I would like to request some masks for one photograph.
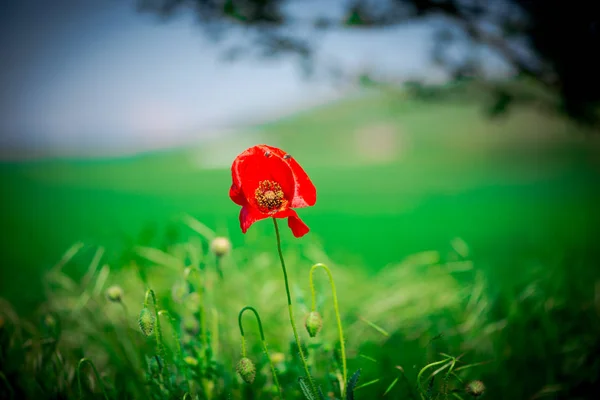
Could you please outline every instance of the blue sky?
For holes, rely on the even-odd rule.
[[[118,151],[127,152],[172,145],[202,138],[219,128],[271,118],[341,96],[345,93],[326,80],[306,81],[299,72],[297,63],[293,59],[273,60],[244,59],[234,63],[221,62],[222,48],[205,37],[190,15],[182,15],[166,22],[160,22],[156,16],[137,12],[133,1],[121,0],[71,0],[47,1],[21,0],[0,5],[0,59],[4,60],[0,69],[0,148],[71,154]],[[428,64],[432,29],[423,25],[413,25],[400,28],[376,32],[333,32],[320,40],[319,53],[324,62],[334,61],[348,71],[369,68],[391,73],[400,78],[424,72]],[[319,2],[306,0],[301,11],[315,11]]]

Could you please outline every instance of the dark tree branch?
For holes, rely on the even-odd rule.
[[[154,12],[164,16],[172,15],[178,10],[192,10],[209,32],[226,31],[238,26],[248,29],[256,35],[253,45],[261,50],[261,56],[272,57],[282,53],[298,55],[304,70],[310,70],[315,62],[314,51],[320,40],[298,34],[307,28],[317,31],[332,29],[375,29],[399,25],[418,20],[438,20],[459,29],[472,49],[485,48],[490,49],[503,59],[518,75],[526,77],[559,94],[562,100],[558,107],[572,118],[589,123],[600,123],[600,75],[600,64],[595,54],[600,48],[600,1],[572,0],[568,3],[557,0],[357,0],[349,3],[343,14],[338,17],[320,15],[302,18],[284,11],[291,0],[138,0],[142,10]],[[441,57],[448,37],[438,36],[438,45],[434,47],[434,62],[440,63],[455,76],[474,75],[482,80],[486,78],[476,69],[477,57],[467,56],[458,67]],[[508,96],[503,88],[498,96],[506,103]]]

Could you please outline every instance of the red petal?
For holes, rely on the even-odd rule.
[[[229,195],[233,202],[234,202],[239,205],[243,206],[247,204],[247,201],[242,191],[237,185],[233,184],[230,188]]]
[[[316,203],[316,188],[306,173],[294,158],[289,158],[287,160],[292,170],[295,182],[295,193],[291,203],[291,207],[298,208],[312,206]]]
[[[316,188],[304,170],[296,160],[282,150],[268,145],[260,145],[264,148],[269,151],[274,155],[283,159],[291,168],[294,179],[295,186],[294,191],[294,195],[291,202],[290,207],[294,208],[298,208],[312,206],[316,203]],[[284,158],[287,154],[288,158]]]
[[[275,149],[265,145],[259,145],[250,148],[241,153],[234,161],[232,165],[232,175],[233,183],[236,187],[241,188],[248,203],[255,204],[254,192],[258,186],[259,182],[265,180],[269,180],[277,182],[281,187],[285,195],[286,199],[290,200],[294,198],[295,190],[295,180],[290,167],[280,155],[281,150]],[[264,155],[269,151],[269,156]]]
[[[275,218],[288,218],[288,225],[292,232],[295,237],[298,238],[303,236],[309,232],[309,227],[302,221],[294,210],[290,209],[285,210],[281,211],[274,215]]]
[[[286,154],[284,151],[278,148],[264,144],[256,146],[256,147],[260,147],[263,151],[268,151],[273,155],[279,158],[283,158]]]
[[[239,217],[241,230],[245,234],[250,226],[254,223],[260,220],[271,217],[267,214],[262,213],[257,209],[248,205],[244,205],[241,210]]]

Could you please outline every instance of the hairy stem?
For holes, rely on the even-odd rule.
[[[339,339],[340,341],[340,350],[342,362],[342,372],[343,380],[341,390],[342,397],[344,397],[348,378],[347,375],[347,366],[345,344],[341,319],[339,309],[336,289],[333,277],[331,271],[325,264],[319,263],[313,265],[309,274],[309,279],[311,291],[312,302],[311,311],[316,311],[316,291],[314,285],[313,275],[315,270],[320,267],[324,269],[328,275],[332,291],[333,303],[337,321]]]
[[[311,388],[314,394],[317,395],[317,390],[309,370],[308,365],[299,338],[294,317],[287,272],[281,246],[281,240],[277,220],[273,218],[277,242],[278,252],[283,272],[287,297],[289,316],[301,360],[308,380]]]
[[[163,370],[167,368],[167,362],[166,357],[165,350],[162,339],[162,333],[157,303],[155,294],[152,289],[147,289],[145,296],[144,304],[144,308],[148,307],[150,296],[152,299],[155,315],[156,324],[155,335],[157,345],[157,349],[159,354],[162,359],[163,363]]]
[[[253,312],[256,318],[258,324],[261,340],[262,349],[266,356],[269,362],[274,381],[281,399],[283,399],[283,395],[281,387],[278,380],[275,368],[268,351],[261,320],[258,313],[254,307],[248,306],[242,308],[238,316],[238,321],[241,337],[242,335],[242,356],[246,358],[246,350],[245,337],[242,322],[242,318],[243,314],[247,309]]]
[[[177,348],[177,352],[179,360],[180,367],[183,371],[185,379],[188,384],[188,389],[193,390],[191,381],[189,375],[188,367],[183,359],[183,355],[180,337],[178,331],[178,327],[175,323],[175,319],[171,317],[171,316],[167,310],[160,310],[158,314],[167,316],[172,327],[174,339],[176,342]]]
[[[109,400],[104,384],[102,381],[96,368],[92,361],[87,358],[83,358],[78,362],[77,372],[78,386],[80,397],[80,399],[83,399],[83,395],[81,377],[81,371],[83,364],[88,363],[91,367],[94,373],[100,387],[103,393],[105,400]]]

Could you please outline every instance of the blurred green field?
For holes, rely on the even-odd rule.
[[[77,241],[107,246],[109,260],[116,260],[122,250],[139,239],[141,233],[166,226],[183,213],[188,213],[221,232],[230,234],[236,246],[245,240],[238,227],[238,208],[227,197],[230,180],[229,165],[236,154],[255,143],[269,143],[291,152],[307,170],[318,190],[317,206],[299,212],[313,232],[300,241],[319,241],[328,255],[339,263],[363,267],[373,272],[414,252],[431,249],[445,249],[454,237],[462,237],[501,283],[513,279],[524,260],[534,258],[541,263],[569,252],[593,249],[600,220],[600,172],[597,147],[582,141],[575,128],[564,121],[521,108],[504,118],[492,121],[483,114],[481,104],[425,102],[378,94],[345,100],[249,129],[234,136],[191,147],[122,158],[87,160],[55,160],[1,164],[0,181],[4,189],[0,222],[5,233],[2,248],[1,293],[25,311],[41,299],[39,272],[53,264],[67,247]],[[251,235],[270,232],[270,223],[254,225]]]

